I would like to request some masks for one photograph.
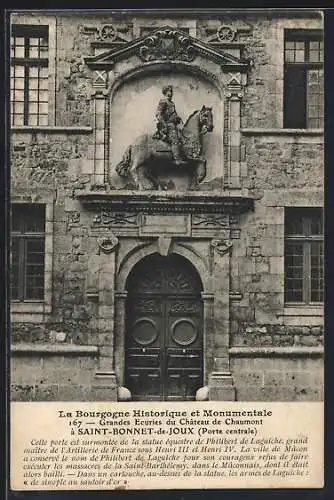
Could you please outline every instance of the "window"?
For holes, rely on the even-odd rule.
[[[48,125],[48,49],[48,26],[18,25],[12,25],[11,48],[11,107],[12,125]]]
[[[285,302],[312,303],[323,302],[323,223],[322,210],[319,208],[286,208],[285,214]]]
[[[284,128],[323,128],[324,116],[324,86],[323,63],[323,44],[321,32],[310,30],[285,30],[284,57]]]
[[[11,299],[16,301],[35,300],[44,301],[44,288],[45,244],[45,205],[13,204],[11,221],[12,225],[11,240]]]

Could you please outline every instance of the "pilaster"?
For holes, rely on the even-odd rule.
[[[97,258],[99,262],[98,271],[98,330],[99,362],[95,377],[95,382],[93,388],[94,393],[98,399],[113,400],[117,399],[116,375],[114,369],[114,318],[115,314],[114,293],[115,271],[115,251],[118,244],[118,240],[116,236],[112,234],[98,239],[98,254]]]
[[[94,118],[94,155],[93,159],[94,163],[94,174],[92,183],[95,189],[103,189],[106,185],[106,168],[108,161],[109,154],[108,147],[109,116],[109,109],[108,92],[107,88],[108,84],[108,72],[101,70],[94,70],[93,87],[93,92],[92,96],[93,100]]]
[[[233,243],[229,240],[215,239],[211,241],[211,248],[213,260],[214,292],[214,312],[213,317],[214,347],[213,370],[209,376],[209,400],[224,400],[228,401],[235,400],[235,390],[229,364],[229,288],[230,255]]]
[[[246,83],[246,75],[241,73],[229,74],[224,75],[224,127],[223,136],[224,158],[224,188],[238,189],[241,188],[241,164],[242,160],[241,151],[241,104],[244,93],[244,87]]]

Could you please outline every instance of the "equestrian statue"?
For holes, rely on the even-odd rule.
[[[206,161],[202,149],[202,136],[213,129],[213,121],[212,108],[204,106],[190,114],[184,125],[176,110],[173,100],[173,87],[169,85],[162,89],[163,96],[159,102],[156,114],[156,131],[153,135],[145,134],[138,136],[126,150],[121,161],[116,167],[116,173],[122,177],[132,178],[139,190],[154,189],[158,188],[157,167],[170,164],[185,171],[189,170],[191,174],[191,180],[190,189],[197,189],[199,184],[204,178],[206,174]]]

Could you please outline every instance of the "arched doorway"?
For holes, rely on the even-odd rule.
[[[162,256],[157,253],[143,258],[133,269],[127,281],[128,298],[126,312],[125,367],[125,384],[131,391],[133,400],[151,400],[164,401],[194,400],[197,389],[203,385],[203,307],[201,295],[202,284],[196,269],[185,258],[178,255]]]

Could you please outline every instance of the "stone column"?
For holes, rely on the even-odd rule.
[[[115,265],[116,265],[115,250],[118,244],[118,238],[110,233],[108,236],[98,238],[99,256],[98,285],[99,302],[98,303],[98,328],[99,364],[95,376],[95,383],[93,386],[93,390],[96,400],[108,400],[113,401],[117,400],[117,392],[116,375],[114,369],[114,334],[115,330],[114,325],[115,306],[114,301]]]
[[[241,103],[246,75],[240,74],[227,74],[225,78],[224,107],[224,131],[223,135],[224,157],[224,187],[237,189],[241,187]]]
[[[230,263],[230,255],[232,244],[230,240],[214,239],[211,244],[213,251],[214,302],[213,330],[214,334],[214,355],[213,370],[209,377],[209,400],[230,401],[235,400],[235,390],[229,364],[229,285]]]
[[[107,144],[108,146],[109,117],[108,92],[107,88],[108,80],[108,73],[105,71],[101,71],[95,70],[94,75],[93,86],[94,92],[92,96],[94,105],[94,141],[93,150],[94,174],[92,183],[94,189],[104,189],[106,186],[106,168],[108,161],[108,153]]]

